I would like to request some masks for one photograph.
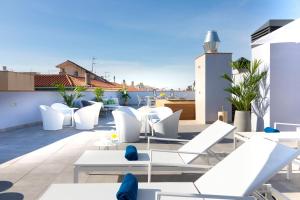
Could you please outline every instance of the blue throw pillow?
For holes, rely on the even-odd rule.
[[[266,127],[265,129],[264,127],[264,132],[267,133],[277,133],[281,132],[277,129],[270,127]]]
[[[138,187],[138,183],[137,179],[133,174],[129,173],[127,174],[126,174],[118,191],[116,195],[117,199],[120,200],[136,200],[137,198]]]
[[[89,106],[93,104],[85,100],[81,100],[81,103],[83,107]]]
[[[132,145],[128,145],[126,148],[125,153],[125,158],[130,161],[137,160],[138,160],[138,153],[136,147]]]

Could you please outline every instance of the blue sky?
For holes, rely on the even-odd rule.
[[[159,87],[176,88],[184,88],[194,81],[194,59],[203,52],[202,43],[207,30],[217,30],[221,41],[220,52],[232,52],[235,59],[242,56],[251,58],[250,45],[250,34],[269,19],[294,18],[300,18],[300,0],[294,0],[180,0],[87,0],[83,1],[65,0],[0,0],[0,67],[5,65],[10,69],[16,71],[36,71],[46,73],[53,73],[57,71],[55,65],[60,63],[67,59],[71,60],[90,69],[92,57],[96,57],[96,73],[103,75],[108,72],[120,82],[124,79],[128,82],[132,81],[139,82]]]

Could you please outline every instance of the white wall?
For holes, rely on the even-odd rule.
[[[278,43],[276,44],[271,44],[270,59],[271,63],[270,68],[271,75],[270,96],[271,101],[270,104],[270,122],[272,126],[274,122],[281,122],[300,123],[300,43]],[[284,127],[280,128],[283,129]]]
[[[201,123],[209,123],[214,122],[217,118],[217,114],[219,110],[220,112],[223,105],[224,110],[228,112],[228,120],[231,121],[232,111],[231,105],[226,98],[231,95],[223,90],[230,85],[228,82],[220,77],[225,73],[232,74],[230,64],[232,60],[232,53],[206,53],[195,60],[196,86],[196,120]]]
[[[300,87],[300,43],[276,43],[270,44],[266,43],[266,44],[256,47],[252,49],[252,57],[261,59],[263,62],[262,68],[264,66],[268,66],[269,70],[269,74],[268,74],[270,90],[268,97],[270,106],[266,113],[264,117],[264,124],[257,127],[257,130],[261,130],[267,126],[273,126],[275,122],[281,122],[300,123],[300,108],[299,104],[300,100],[300,95],[299,91]],[[294,130],[294,128],[290,129],[290,128],[282,126],[279,130]],[[257,123],[256,122],[254,116],[252,119],[253,124]]]
[[[252,109],[251,120],[251,127],[252,131],[257,131],[255,130],[261,131],[265,128],[264,127],[270,126],[270,107],[268,106],[262,106],[265,108],[259,108],[258,106],[252,105],[256,108],[254,113],[254,109]],[[270,44],[263,44],[252,49],[252,60],[256,59],[261,60],[262,64],[261,63],[260,69],[264,69],[268,70],[268,72],[266,84],[270,87]],[[264,104],[265,105],[269,105],[270,103],[270,89],[265,97]],[[262,90],[261,93],[263,92]]]
[[[33,91],[31,92],[0,92],[0,131],[8,128],[13,127],[29,124],[41,121],[41,118],[39,110],[39,105],[50,105],[56,102],[64,102],[60,95],[56,92],[52,91]],[[152,95],[152,92],[130,92],[131,100],[130,98],[129,104],[133,105],[137,105],[137,93],[141,96]],[[184,97],[187,99],[194,99],[194,92],[182,92],[176,91],[174,96],[180,97]],[[118,96],[118,92],[105,92],[104,96],[109,98]],[[94,98],[94,94],[91,92],[84,92],[84,99],[90,99]],[[168,94],[171,92],[166,92],[164,93]],[[156,93],[159,94],[159,92]]]

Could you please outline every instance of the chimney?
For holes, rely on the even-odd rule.
[[[90,74],[89,73],[85,73],[85,84],[86,86],[91,85]]]
[[[131,87],[135,87],[134,82],[135,81],[131,81]]]
[[[113,81],[115,84],[115,76],[113,76]]]
[[[122,85],[123,85],[123,89],[127,88],[126,87],[126,81],[124,79]]]
[[[207,53],[216,53],[218,52],[218,48],[219,46],[220,40],[218,36],[217,32],[212,30],[213,31],[208,31],[205,38],[203,47],[206,54]]]
[[[1,67],[3,68],[3,71],[7,71],[7,67],[5,66]]]

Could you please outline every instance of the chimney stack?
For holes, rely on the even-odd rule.
[[[127,88],[126,87],[126,82],[127,81],[123,80],[123,84],[121,85],[123,85],[123,89]]]
[[[5,66],[1,67],[3,68],[3,71],[7,71],[7,67]]]
[[[115,76],[113,76],[113,81],[115,84]]]
[[[85,84],[86,86],[91,85],[90,74],[89,73],[85,73]]]
[[[135,87],[134,82],[135,81],[131,81],[131,86],[134,87]]]

